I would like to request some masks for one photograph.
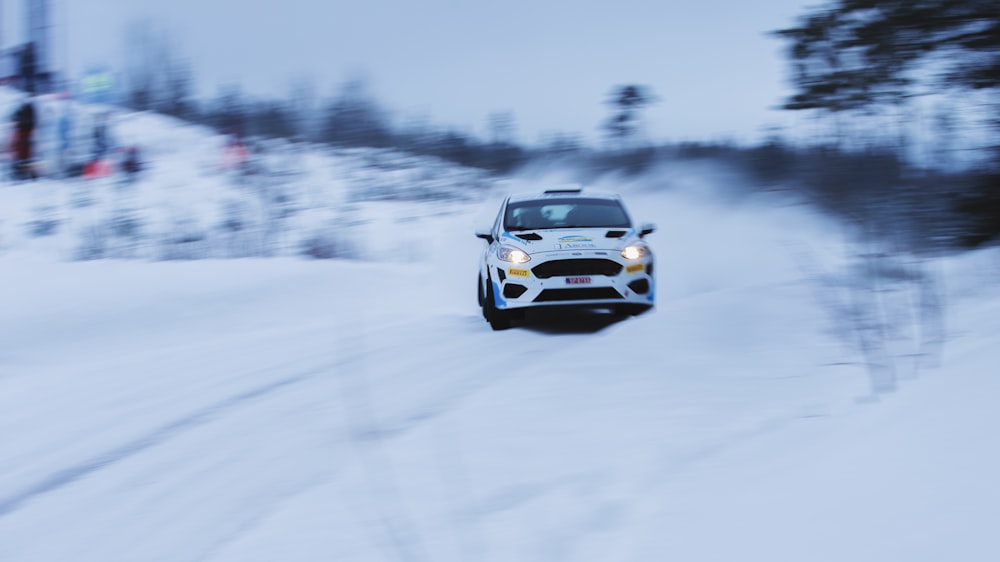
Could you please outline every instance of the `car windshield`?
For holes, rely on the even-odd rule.
[[[504,219],[504,229],[510,231],[561,228],[582,228],[593,227],[630,228],[628,216],[618,201],[610,199],[560,198],[512,202],[508,205]]]

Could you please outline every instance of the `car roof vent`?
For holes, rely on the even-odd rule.
[[[548,189],[543,192],[545,194],[560,194],[581,193],[583,188],[578,184],[568,184],[564,185],[558,186]]]
[[[623,230],[611,230],[606,233],[606,238],[621,238],[627,234],[627,231]]]

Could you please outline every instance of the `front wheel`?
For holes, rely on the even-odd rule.
[[[487,318],[486,314],[485,305],[485,300],[483,290],[483,280],[480,274],[477,278],[477,302],[480,308],[484,318]]]
[[[484,315],[493,330],[497,331],[509,329],[511,326],[511,315],[509,311],[501,310],[496,308],[492,282],[487,279],[487,286],[483,309]]]

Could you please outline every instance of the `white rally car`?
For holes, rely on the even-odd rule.
[[[481,260],[478,287],[478,298],[484,316],[495,330],[508,328],[514,316],[528,308],[548,306],[567,306],[611,309],[618,313],[638,314],[654,306],[653,255],[644,238],[656,228],[651,223],[635,227],[618,195],[597,193],[573,188],[548,190],[541,194],[510,196],[505,199],[491,228],[477,230],[476,235],[488,243]]]

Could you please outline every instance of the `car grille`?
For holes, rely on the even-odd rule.
[[[570,259],[568,260],[554,260],[543,263],[533,268],[532,272],[537,278],[544,279],[559,276],[597,275],[614,276],[619,274],[622,269],[622,265],[611,260],[603,259]]]
[[[591,300],[622,299],[622,295],[616,290],[610,287],[604,287],[602,288],[584,288],[562,289],[547,289],[542,291],[534,300],[534,302],[549,302]]]

